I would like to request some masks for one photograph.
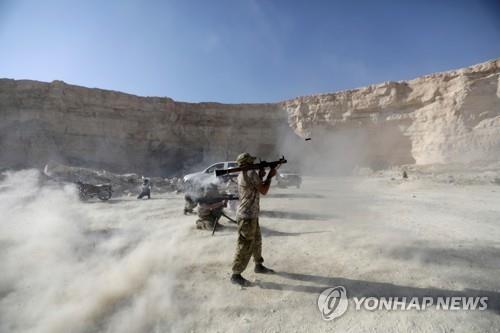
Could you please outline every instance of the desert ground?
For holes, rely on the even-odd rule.
[[[212,237],[210,232],[194,229],[195,216],[183,216],[183,195],[171,193],[158,195],[153,191],[151,200],[138,200],[133,197],[115,197],[107,202],[78,200],[75,187],[69,184],[41,183],[40,172],[33,170],[6,173],[0,185],[0,332],[350,332],[499,332],[500,325],[500,186],[494,184],[468,185],[440,183],[429,180],[392,180],[388,177],[346,177],[340,178],[304,177],[303,188],[271,189],[269,195],[261,199],[261,223],[265,264],[277,271],[275,275],[254,274],[252,261],[243,275],[255,284],[243,289],[228,282],[237,237],[235,225],[223,220],[224,228]],[[351,297],[372,296],[485,296],[489,298],[488,309],[483,311],[442,311],[432,308],[422,311],[355,311]],[[346,314],[332,321],[323,321],[316,304],[320,292],[332,286],[345,286],[350,304]]]

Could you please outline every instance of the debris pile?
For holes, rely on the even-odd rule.
[[[45,167],[43,171],[46,176],[53,180],[61,182],[68,182],[75,183],[78,181],[95,185],[100,184],[111,184],[114,192],[122,195],[135,194],[139,193],[144,176],[133,173],[123,174],[117,174],[104,170],[95,170],[87,168],[70,166],[65,165],[54,162],[49,162]],[[158,193],[182,191],[182,179],[175,177],[171,178],[151,177],[144,175],[150,179],[153,187],[153,191]]]

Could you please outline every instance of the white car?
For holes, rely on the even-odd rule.
[[[211,165],[202,171],[188,174],[183,177],[184,182],[202,182],[208,178],[211,177],[215,177],[215,170],[233,168],[237,167],[239,165],[234,161],[227,161],[223,162],[218,162]]]

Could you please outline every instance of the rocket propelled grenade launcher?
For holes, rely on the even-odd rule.
[[[277,168],[283,164],[287,163],[287,160],[283,156],[278,160],[270,162],[262,161],[261,162],[249,165],[245,165],[241,167],[240,167],[225,169],[216,170],[215,173],[217,177],[227,175],[232,173],[236,173],[242,171],[254,170],[258,170],[266,168],[272,168],[276,169]]]

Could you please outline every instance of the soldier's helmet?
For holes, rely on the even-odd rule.
[[[254,160],[255,162],[256,157],[253,156],[248,153],[243,153],[239,155],[238,156],[236,160],[236,161],[240,166],[249,164],[253,164]]]

